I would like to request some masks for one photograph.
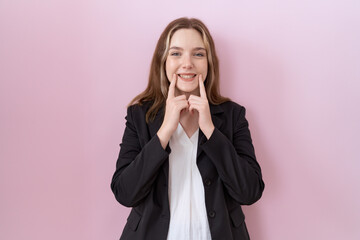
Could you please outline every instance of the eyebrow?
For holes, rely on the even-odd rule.
[[[198,51],[198,50],[202,50],[206,51],[206,49],[202,47],[195,47],[197,48],[193,48],[193,50]],[[183,48],[175,46],[171,47],[170,48],[170,49],[181,50],[183,50]]]

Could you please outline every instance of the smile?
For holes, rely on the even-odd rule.
[[[178,74],[178,75],[181,79],[189,81],[194,79],[196,76],[196,74]]]

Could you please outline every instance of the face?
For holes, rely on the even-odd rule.
[[[206,79],[208,67],[208,63],[206,54],[206,50],[201,36],[199,32],[193,29],[178,29],[173,35],[171,39],[169,51],[166,62],[166,75],[170,82],[174,73],[177,75],[176,90],[176,95],[184,94],[188,95],[192,94],[199,95],[199,76],[201,73],[203,81]]]

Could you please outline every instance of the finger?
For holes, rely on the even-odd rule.
[[[195,110],[199,111],[199,105],[195,104],[190,104],[189,107],[189,111],[192,112]]]
[[[188,109],[190,113],[193,113],[193,110],[194,108],[191,104]]]
[[[188,100],[190,106],[193,105],[202,106],[207,104],[207,100],[205,100],[201,98],[196,96],[196,99],[195,97]]]
[[[186,101],[182,101],[178,103],[180,105],[177,106],[180,111],[185,110],[187,110],[189,106],[188,102]]]
[[[174,100],[186,100],[186,96],[184,95],[181,95],[174,97]]]
[[[203,101],[201,97],[194,95],[190,95],[190,97],[188,99],[189,102],[202,102]]]
[[[175,96],[175,88],[177,79],[177,75],[175,74],[173,74],[172,80],[170,84],[168,94],[168,98],[174,98]]]
[[[198,79],[199,79],[200,96],[202,98],[206,98],[204,99],[208,98],[206,96],[206,92],[205,88],[202,74],[200,74]]]

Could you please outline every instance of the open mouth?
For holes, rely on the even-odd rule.
[[[186,81],[188,81],[193,80],[196,76],[196,74],[178,74],[179,77]]]

